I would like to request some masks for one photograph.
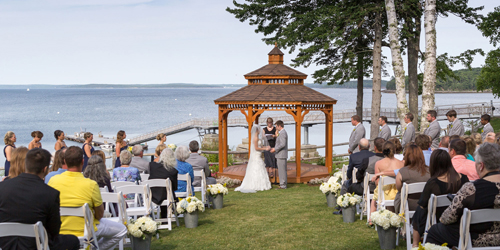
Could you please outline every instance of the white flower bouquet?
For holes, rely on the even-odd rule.
[[[346,193],[346,194],[338,196],[337,201],[338,206],[344,208],[352,206],[354,206],[360,203],[362,199],[361,196],[354,194],[355,193],[349,194],[351,193]]]
[[[202,211],[202,213],[205,209],[203,202],[197,198],[192,196],[188,197],[180,200],[177,204],[176,212],[181,214],[186,212],[188,213],[192,213],[196,211]]]
[[[341,187],[342,187],[340,183],[336,182],[330,183],[330,181],[324,183],[323,182],[319,188],[325,195],[331,193],[338,197],[340,195]],[[335,177],[331,177],[330,179],[334,178]]]
[[[228,190],[226,187],[226,183],[222,184],[218,183],[218,184],[209,185],[207,186],[207,190],[208,194],[209,194],[214,197],[219,194],[227,195],[228,194]]]
[[[430,243],[426,243],[423,247],[421,243],[419,243],[419,247],[412,248],[412,250],[449,250],[448,246],[447,248],[447,243],[445,243],[442,245],[441,246]]]
[[[128,233],[134,237],[139,238],[145,239],[146,238],[146,234],[153,234],[157,232],[158,228],[158,223],[153,220],[149,217],[147,216],[143,216],[136,220],[131,219],[129,223],[127,225]]]
[[[374,224],[380,226],[385,230],[389,229],[391,227],[395,227],[397,228],[402,227],[405,221],[404,217],[403,217],[392,212],[384,209],[371,213],[371,219]]]
[[[173,144],[168,144],[167,147],[173,151],[175,151],[177,147],[177,145],[172,143]]]

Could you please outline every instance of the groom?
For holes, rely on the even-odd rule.
[[[278,135],[276,139],[275,147],[271,149],[271,153],[275,153],[275,155],[277,162],[280,185],[279,189],[287,189],[287,168],[288,148],[287,143],[288,145],[288,139],[287,134],[284,128],[284,123],[279,119],[275,124],[278,131]]]

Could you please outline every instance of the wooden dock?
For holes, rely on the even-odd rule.
[[[101,135],[94,135],[93,142],[92,140],[92,145],[96,146],[100,146],[106,144],[108,144],[112,146],[113,148],[115,145],[115,139],[113,138],[105,137]],[[82,132],[78,133],[74,132],[76,133],[73,135],[67,135],[65,136],[65,140],[73,141],[81,143],[84,143],[85,141],[83,137],[83,133]]]

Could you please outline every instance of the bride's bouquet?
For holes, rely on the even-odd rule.
[[[207,190],[208,194],[209,194],[214,197],[218,195],[219,194],[226,195],[228,194],[228,190],[226,187],[226,183],[222,184],[218,183],[219,184],[207,185]]]

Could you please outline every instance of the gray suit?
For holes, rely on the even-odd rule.
[[[129,165],[129,167],[134,167],[138,169],[138,170],[147,174],[149,174],[150,170],[149,166],[149,162],[138,156],[134,156],[131,161]]]
[[[207,180],[207,184],[216,184],[216,182],[215,178],[210,177],[211,172],[209,166],[207,158],[198,154],[199,153],[191,153],[188,159],[186,159],[186,162],[192,165],[193,170],[196,171],[204,170],[206,179]],[[196,175],[193,182],[193,186],[198,187],[202,186],[201,185],[201,177],[197,176]]]
[[[381,128],[379,132],[378,137],[380,137],[386,140],[386,141],[390,139],[391,135],[391,130],[387,124],[384,124]]]
[[[275,148],[274,146],[275,152],[275,156],[277,160],[278,171],[280,183],[280,187],[282,188],[286,188],[287,184],[287,168],[288,148],[288,144],[287,146],[288,141],[287,132],[283,128],[279,133],[278,137],[276,139]]]
[[[430,136],[432,141],[431,148],[433,148],[435,149],[439,147],[439,140],[440,136],[441,128],[437,120],[435,120],[429,124],[428,128],[424,130],[424,134]]]
[[[410,124],[409,122],[404,130],[402,141],[402,147],[405,148],[405,145],[411,142],[414,142],[415,140],[415,128],[411,121]]]
[[[456,135],[461,136],[463,136],[465,132],[463,125],[460,119],[455,119],[455,121],[449,125],[448,136]]]
[[[359,141],[363,138],[365,138],[365,129],[361,122],[353,129],[353,130],[350,136],[349,143],[349,150],[353,153],[359,152],[359,146],[358,148]]]
[[[484,140],[485,139],[487,134],[491,132],[494,132],[494,130],[490,123],[487,123],[485,126],[484,124],[483,131],[481,134],[483,142]]]

